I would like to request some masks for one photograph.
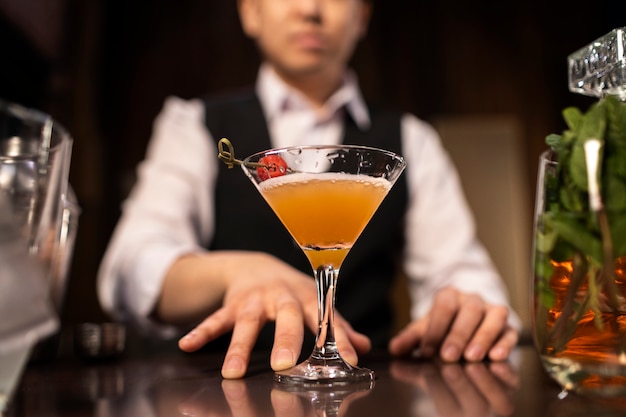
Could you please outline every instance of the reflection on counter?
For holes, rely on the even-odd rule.
[[[345,388],[327,390],[321,387],[298,391],[276,383],[269,365],[269,353],[254,357],[247,377],[239,380],[224,380],[220,374],[223,354],[201,352],[194,354],[171,352],[140,357],[128,355],[96,361],[78,357],[42,363],[31,363],[26,370],[7,417],[71,416],[122,417],[130,416],[155,417],[166,416],[233,417],[271,416],[275,417],[350,416],[438,417],[461,416],[483,417],[494,416],[575,417],[588,415],[608,417],[626,415],[626,400],[605,400],[581,397],[572,393],[567,395],[541,368],[535,349],[531,346],[520,346],[507,362],[454,363],[450,364],[417,359],[393,360],[384,354],[362,357],[362,365],[374,370],[378,376],[371,386],[349,386]]]

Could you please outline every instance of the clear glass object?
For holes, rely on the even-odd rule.
[[[335,291],[341,265],[355,242],[405,167],[405,161],[401,156],[385,150],[359,146],[340,145],[336,146],[304,146],[269,150],[249,156],[242,163],[243,170],[291,234],[311,263],[317,286],[319,327],[314,348],[308,359],[292,368],[275,373],[275,380],[281,383],[302,386],[337,385],[374,380],[374,374],[371,370],[350,365],[341,357],[335,341],[334,322]]]
[[[68,181],[72,140],[68,132],[48,114],[10,102],[0,100],[0,318],[0,416],[7,406],[25,363],[36,356],[54,356],[57,346],[55,337],[59,326],[58,317],[63,299],[69,261],[72,252],[79,209]],[[48,346],[47,341],[55,342]]]
[[[599,97],[607,95],[613,95],[619,97],[622,101],[626,99],[626,27],[615,29],[573,53],[568,56],[568,78],[570,91],[590,96]]]
[[[30,252],[38,257],[45,265],[52,282],[58,254],[61,247],[60,237],[63,233],[63,210],[76,211],[68,180],[73,139],[66,130],[49,115],[38,110],[24,107],[18,104],[0,100],[0,192],[6,198],[15,218],[16,223],[25,238]]]
[[[604,266],[585,252],[599,241],[593,214],[577,211],[555,210],[556,202],[563,193],[559,184],[560,166],[553,152],[547,151],[540,156],[537,186],[535,216],[533,258],[533,327],[535,343],[545,371],[566,390],[584,394],[611,396],[626,394],[626,291],[626,255],[611,260]],[[610,224],[616,224],[626,215],[623,211],[608,213]],[[569,242],[562,242],[566,238],[579,244],[573,250]],[[563,236],[555,239],[555,232]]]
[[[26,242],[19,229],[12,213],[6,196],[0,194],[0,318],[0,389],[0,417],[5,412],[23,369],[35,343],[58,329],[58,321],[49,299],[44,270],[41,263],[28,253]]]

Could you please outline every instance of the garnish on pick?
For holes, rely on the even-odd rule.
[[[284,159],[278,155],[267,155],[259,159],[259,162],[246,162],[245,165],[257,169],[257,174],[262,181],[275,177],[285,175],[288,170],[288,166]],[[231,142],[225,138],[221,138],[218,143],[218,158],[228,166],[228,168],[233,168],[234,165],[241,165],[245,162],[234,157],[234,148]]]
[[[259,164],[262,164],[257,169],[257,174],[261,180],[265,180],[276,177],[281,176],[286,174],[288,166],[284,159],[278,155],[268,155],[263,157],[259,160]]]
[[[233,146],[229,140],[225,138],[221,138],[218,143],[218,158],[228,166],[228,168],[233,168],[235,164],[239,165],[243,164],[243,161],[234,158],[234,150]]]

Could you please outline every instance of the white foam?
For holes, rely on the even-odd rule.
[[[264,181],[259,184],[260,189],[262,190],[288,184],[303,182],[320,181],[355,181],[365,183],[369,183],[375,186],[382,186],[387,189],[391,188],[391,184],[387,179],[380,177],[373,177],[365,175],[357,175],[345,173],[330,172],[322,173],[303,173],[300,172],[274,177]]]

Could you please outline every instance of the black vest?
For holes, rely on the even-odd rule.
[[[355,329],[369,335],[375,347],[386,347],[392,327],[392,311],[390,303],[390,288],[397,273],[403,244],[403,222],[408,196],[405,175],[401,175],[348,255],[341,269],[336,295],[336,309],[350,322]],[[227,250],[232,249],[269,252],[312,277],[311,266],[301,250],[238,165],[231,169],[220,162],[215,191],[215,233],[208,250]],[[268,129],[259,100],[253,91],[249,90],[242,93],[205,100],[207,127],[215,140],[225,137],[232,142],[236,158],[240,159],[271,147]],[[387,149],[401,154],[400,114],[396,112],[370,109],[372,124],[369,130],[362,132],[348,115],[345,119],[343,143],[364,145]]]

